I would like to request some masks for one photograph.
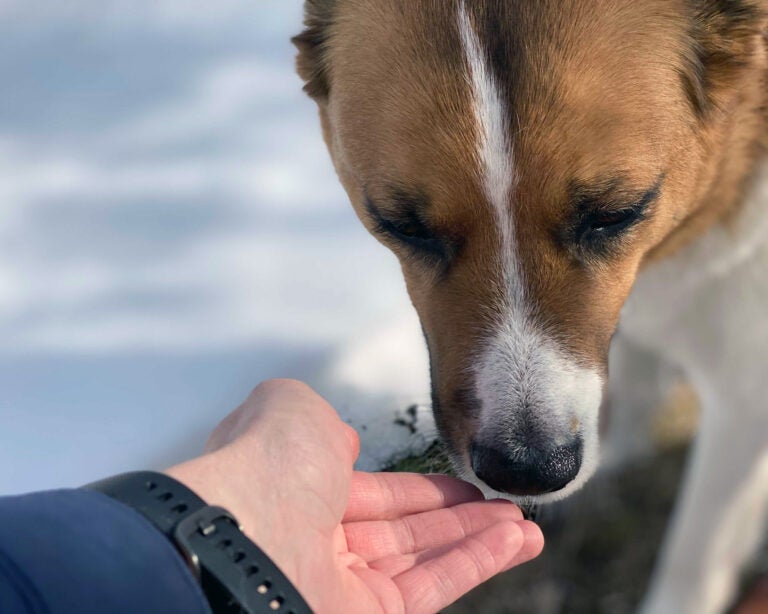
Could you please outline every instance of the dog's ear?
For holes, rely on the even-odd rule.
[[[753,65],[753,60],[759,52],[764,51],[768,40],[768,0],[689,0],[693,10],[692,34],[686,56],[686,65],[683,77],[687,92],[697,114],[702,117],[718,106],[718,92],[730,87],[746,68]]]
[[[299,75],[305,82],[304,91],[311,97],[317,100],[327,99],[329,92],[329,84],[326,61],[326,47],[332,23],[336,0],[306,0],[304,8],[304,31],[291,40],[298,50],[297,61],[297,71]]]

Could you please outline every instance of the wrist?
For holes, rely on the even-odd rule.
[[[281,612],[310,613],[309,609],[299,592],[273,560],[242,532],[238,522],[228,509],[211,505],[172,475],[146,471],[139,471],[115,476],[88,485],[84,488],[98,491],[132,508],[146,518],[173,543],[200,583],[215,613],[240,613]]]
[[[249,538],[258,543],[264,532],[258,525],[269,525],[271,520],[268,513],[264,509],[264,503],[260,491],[261,478],[256,471],[252,471],[246,476],[241,476],[238,468],[242,465],[233,459],[227,450],[221,449],[201,456],[166,469],[164,473],[183,484],[209,505],[222,507],[230,511],[239,521],[244,532]],[[258,523],[254,521],[254,513],[258,510]],[[259,508],[254,506],[261,501]]]
[[[290,546],[289,538],[296,535],[297,527],[283,526],[284,516],[279,501],[275,500],[272,492],[264,488],[269,476],[263,475],[258,469],[262,465],[253,458],[244,459],[238,456],[238,451],[228,446],[166,469],[164,473],[183,484],[209,505],[225,508],[237,519],[244,534],[270,556],[291,581],[295,583],[302,575],[297,568],[298,560]],[[249,467],[248,471],[242,471],[240,467]]]

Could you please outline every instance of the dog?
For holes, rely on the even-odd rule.
[[[700,429],[680,501],[642,610],[647,614],[706,614],[724,611],[734,596],[741,569],[761,540],[768,501],[768,24],[768,0],[306,0],[304,32],[296,37],[298,71],[318,107],[323,134],[339,177],[363,225],[398,257],[427,345],[434,417],[458,473],[494,496],[504,495],[529,505],[554,501],[576,492],[597,469],[599,456],[599,413],[607,388],[610,344],[663,355],[694,383],[703,402]],[[618,381],[636,378],[630,359]]]

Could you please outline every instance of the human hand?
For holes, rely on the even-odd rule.
[[[332,407],[307,386],[296,381],[276,380],[261,384],[238,409],[228,416],[211,434],[205,455],[167,470],[168,474],[186,484],[210,504],[225,507],[238,519],[247,535],[274,560],[318,614],[346,612],[357,614],[432,614],[495,574],[536,557],[543,547],[543,538],[536,524],[523,520],[518,507],[506,501],[485,501],[476,487],[446,476],[385,473],[372,474],[352,471],[360,447],[356,432],[341,421]]]

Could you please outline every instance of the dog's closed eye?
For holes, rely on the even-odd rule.
[[[398,239],[408,243],[416,241],[428,241],[435,238],[432,232],[417,220],[409,220],[393,221],[381,218],[378,223],[383,231],[389,233]]]
[[[394,239],[398,244],[407,248],[415,255],[432,259],[442,259],[446,257],[449,251],[446,243],[420,221],[414,219],[392,220],[378,216],[374,230],[387,238]]]
[[[617,248],[621,245],[621,239],[634,227],[648,217],[651,204],[659,198],[662,177],[652,188],[638,195],[620,187],[619,182],[615,180],[587,189],[580,187],[575,198],[575,218],[570,224],[564,236],[565,241],[571,250],[575,250],[580,258],[590,258],[610,255]]]
[[[594,216],[589,227],[592,232],[607,233],[618,233],[643,215],[635,209],[626,209],[624,210],[600,213]]]
[[[405,248],[414,256],[429,261],[448,261],[453,249],[451,241],[434,231],[422,217],[420,211],[427,207],[421,199],[411,196],[407,197],[398,191],[389,200],[393,207],[382,208],[376,207],[370,198],[366,198],[366,208],[373,222],[372,230],[395,248]]]
[[[643,209],[636,207],[628,208],[614,211],[594,212],[585,216],[578,234],[579,244],[584,247],[595,246],[600,242],[616,237],[645,217]]]

